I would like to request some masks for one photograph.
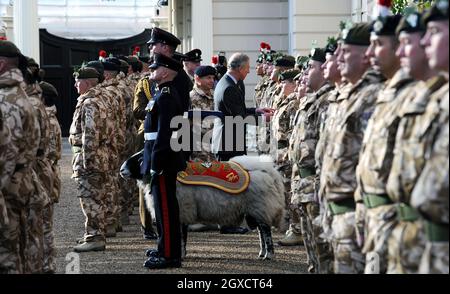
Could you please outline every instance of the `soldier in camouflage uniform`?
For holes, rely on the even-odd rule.
[[[40,86],[43,92],[42,97],[49,120],[49,144],[47,156],[51,166],[51,175],[53,179],[53,185],[49,194],[51,200],[51,204],[45,208],[43,213],[44,219],[44,258],[43,273],[54,273],[56,270],[56,253],[54,241],[53,227],[54,205],[59,202],[61,190],[61,175],[59,163],[62,153],[61,129],[57,117],[57,111],[55,101],[58,97],[58,92],[52,85],[41,81]]]
[[[26,237],[28,229],[26,220],[30,201],[35,192],[32,167],[36,159],[40,137],[40,131],[36,113],[27,96],[21,87],[24,82],[22,72],[26,71],[27,60],[13,43],[6,41],[0,41],[0,106],[3,113],[4,119],[9,127],[11,136],[11,141],[18,151],[15,169],[7,187],[3,188],[3,196],[6,202],[9,224],[6,228],[0,231],[0,273],[25,273],[26,243]]]
[[[264,97],[266,104],[264,107],[275,109],[279,103],[280,100],[282,100],[282,92],[281,94],[282,86],[279,77],[281,73],[287,70],[294,69],[296,62],[295,58],[288,55],[284,55],[275,60],[274,65],[274,69],[271,74],[270,78],[273,83],[267,89],[264,95]]]
[[[429,78],[424,87],[418,88],[411,91],[411,100],[406,103],[401,112],[402,116],[397,134],[393,165],[388,181],[388,193],[390,197],[398,206],[398,213],[402,221],[396,225],[389,240],[388,265],[388,273],[415,273],[419,270],[423,273],[448,273],[448,89],[448,32],[448,1],[439,1],[424,17],[424,22],[428,24],[428,30],[420,45],[425,47],[426,56],[431,72],[424,66],[419,65],[417,73],[422,80]],[[426,250],[420,242],[422,238],[422,232],[425,228]],[[437,77],[428,78],[435,72],[441,72]],[[421,264],[418,263],[422,254]],[[413,43],[408,39],[407,44]],[[415,52],[410,55],[419,54]]]
[[[32,273],[40,273],[43,271],[44,249],[44,235],[43,224],[44,220],[43,213],[51,204],[51,200],[49,196],[53,186],[53,180],[51,168],[47,156],[49,141],[49,120],[44,106],[42,102],[42,91],[38,83],[40,79],[39,72],[39,65],[31,58],[29,58],[27,74],[25,76],[26,85],[24,89],[28,95],[29,99],[35,110],[37,115],[39,129],[41,134],[36,159],[33,168],[35,184],[36,190],[30,202],[28,218],[27,220],[29,228],[27,239],[27,272]]]
[[[381,17],[374,23],[371,39],[371,45],[366,53],[370,57],[373,68],[381,72],[387,79],[384,90],[379,93],[375,108],[374,113],[369,121],[362,145],[359,163],[356,173],[358,185],[355,195],[356,205],[356,221],[359,246],[364,244],[362,252],[366,255],[366,273],[373,273],[373,265],[371,261],[376,253],[379,271],[375,273],[385,273],[387,269],[387,240],[396,221],[395,214],[396,209],[386,192],[386,186],[392,162],[395,139],[400,119],[399,110],[405,102],[406,93],[415,85],[411,76],[404,70],[400,68],[400,59],[396,55],[399,42],[396,36],[396,29],[402,16],[393,16]]]
[[[440,114],[437,123],[435,141],[431,150],[427,154],[427,161],[412,194],[411,205],[417,209],[423,218],[427,239],[426,248],[420,264],[419,273],[436,274],[449,274],[449,245],[448,241],[449,223],[449,200],[448,196],[449,190],[449,107],[449,91],[448,82],[435,95],[441,95]],[[449,65],[448,60],[448,15],[449,9],[448,0],[441,0],[424,16],[428,27],[428,31],[422,42],[427,52],[431,54],[430,65],[434,70],[439,70],[446,74],[448,80]]]
[[[196,69],[194,76],[195,81],[193,90],[190,92],[191,104],[192,109],[214,111],[214,90],[213,90],[216,72],[216,68],[209,66],[201,66]],[[201,161],[210,162],[215,161],[215,157],[211,151],[211,142],[213,126],[213,121],[203,121],[200,126],[196,125],[193,126],[194,138],[198,138],[202,141],[195,141],[193,152],[191,156],[191,160],[196,161]]]
[[[369,68],[369,63],[365,53],[370,43],[370,25],[366,23],[358,23],[342,33],[343,39],[342,49],[338,58],[341,74],[351,85],[351,89],[345,96],[341,94],[335,122],[328,139],[330,143],[326,149],[323,162],[321,178],[324,182],[319,183],[324,186],[324,193],[332,219],[330,238],[332,242],[334,253],[334,272],[339,274],[362,273],[364,268],[364,258],[356,242],[355,223],[355,203],[354,196],[356,188],[356,168],[359,158],[359,154],[364,132],[368,121],[373,112],[376,98],[383,85],[384,79],[380,74]]]
[[[107,180],[109,168],[109,160],[108,156],[109,152],[107,144],[108,136],[106,123],[108,110],[107,105],[101,96],[102,92],[100,89],[95,87],[99,81],[100,75],[94,68],[83,68],[78,72],[74,73],[76,80],[76,86],[80,95],[78,99],[70,131],[69,141],[72,147],[74,155],[73,160],[73,176],[78,186],[78,190],[81,206],[86,219],[85,226],[85,234],[79,245],[74,247],[74,251],[78,252],[99,251],[105,250],[105,215],[107,211],[106,204],[106,192],[104,186]]]
[[[330,229],[332,218],[327,217],[327,205],[326,201],[323,197],[323,190],[320,190],[323,175],[322,170],[324,155],[324,150],[329,143],[330,129],[332,131],[337,109],[339,104],[337,100],[341,93],[344,93],[346,89],[346,83],[344,83],[338,67],[337,57],[340,53],[341,39],[339,35],[337,39],[330,38],[325,50],[326,56],[326,61],[322,67],[324,71],[324,77],[330,84],[336,86],[328,95],[328,108],[326,112],[323,112],[319,118],[319,139],[317,142],[315,153],[315,161],[316,175],[318,175],[318,182],[315,187],[315,192],[319,206],[319,214],[312,223],[317,231],[315,236],[317,264],[316,273],[321,274],[328,274],[333,272],[333,252],[331,244],[326,237]]]
[[[121,85],[120,80],[124,78],[123,73],[119,75],[121,63],[117,58],[107,58],[103,63],[105,80],[102,84],[103,92],[102,96],[107,97],[108,104],[115,106],[111,109],[116,109],[116,123],[117,136],[116,147],[117,157],[113,158],[114,166],[110,173],[110,178],[108,181],[109,188],[108,189],[106,221],[106,237],[116,237],[116,230],[120,228],[121,202],[120,204],[121,195],[119,170],[125,156],[127,148],[127,99],[123,90],[127,86],[124,84]],[[116,100],[115,102],[111,100]]]
[[[262,96],[265,90],[266,84],[269,78],[266,74],[264,68],[265,59],[263,53],[261,53],[258,58],[256,64],[256,73],[259,78],[260,76],[260,79],[257,84],[255,88],[254,100],[257,108],[261,104]]]
[[[303,237],[308,256],[309,272],[316,272],[319,266],[316,241],[319,235],[319,227],[312,224],[314,220],[319,214],[319,203],[315,196],[316,186],[318,182],[315,165],[315,150],[316,144],[319,138],[320,126],[320,119],[326,111],[328,107],[328,97],[334,86],[327,82],[324,77],[322,67],[326,60],[325,49],[316,48],[312,52],[307,71],[307,86],[312,93],[305,96],[302,100],[294,122],[294,135],[291,141],[291,157],[296,167],[298,181],[294,183],[292,189],[293,195],[291,203],[299,212]]]
[[[276,111],[272,120],[273,140],[274,144],[273,149],[275,152],[275,163],[279,172],[282,174],[285,188],[285,199],[286,207],[289,207],[291,196],[291,187],[292,165],[289,160],[288,155],[289,140],[292,132],[291,121],[292,121],[298,106],[298,101],[296,93],[297,85],[294,79],[299,76],[300,72],[299,70],[287,70],[280,75],[280,79],[283,86],[282,93],[283,99]]]

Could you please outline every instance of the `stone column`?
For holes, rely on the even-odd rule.
[[[192,0],[192,49],[198,48],[202,50],[203,54],[202,53],[203,64],[210,65],[212,57],[214,53],[213,40],[213,5],[212,0]]]
[[[39,36],[38,13],[38,9],[37,0],[14,0],[14,40],[16,45],[17,45],[24,55],[31,57],[36,60],[37,63],[40,63],[40,50]]]

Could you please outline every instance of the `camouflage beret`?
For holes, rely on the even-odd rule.
[[[325,50],[320,48],[315,48],[311,50],[311,60],[314,61],[320,62],[325,64],[326,58]]]
[[[285,55],[284,55],[275,60],[274,65],[278,67],[291,67],[291,68],[295,67],[296,60],[295,59],[293,56]]]
[[[0,56],[5,57],[21,57],[23,56],[21,52],[15,44],[9,41],[4,40],[0,40]]]
[[[449,5],[448,0],[438,0],[430,9],[425,12],[423,16],[423,20],[424,24],[426,24],[431,21],[439,21],[448,20],[449,18]]]
[[[422,20],[422,16],[421,14],[417,12],[413,12],[408,14],[404,16],[403,17],[400,22],[396,29],[396,33],[398,36],[401,32],[410,33],[425,32],[426,28]]]
[[[345,28],[342,32],[342,39],[344,43],[350,45],[365,46],[369,46],[370,44],[370,39],[371,25],[368,23],[358,23],[353,25],[350,29]]]
[[[373,23],[372,28],[372,34],[379,36],[395,36],[396,32],[396,29],[398,26],[402,17],[401,15],[394,15],[390,16],[380,17]]]
[[[42,93],[43,96],[46,97],[57,97],[59,96],[58,92],[54,86],[46,82],[40,82],[40,84],[39,84],[43,92]]]
[[[290,69],[292,70],[288,70],[284,71],[279,75],[280,81],[293,80],[294,80],[295,77],[300,74],[300,71],[295,69]]]
[[[82,79],[100,79],[100,74],[96,69],[89,67],[83,67],[78,71],[73,73],[74,78],[79,80]]]

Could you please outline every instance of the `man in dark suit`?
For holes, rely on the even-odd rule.
[[[254,117],[256,123],[259,115],[264,116],[266,121],[270,121],[271,117],[273,116],[274,110],[267,108],[246,108],[245,99],[245,90],[244,81],[249,73],[250,65],[250,61],[248,56],[240,53],[235,53],[230,59],[227,72],[217,85],[214,96],[215,110],[224,113],[225,119],[216,119],[214,128],[213,141],[213,151],[216,155],[219,161],[227,161],[236,156],[246,155],[246,149],[245,124],[235,124],[225,125],[226,119],[233,119],[240,118],[244,119],[250,116]],[[226,128],[233,128],[232,130]]]

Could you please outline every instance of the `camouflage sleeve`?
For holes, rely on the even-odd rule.
[[[95,166],[95,157],[100,145],[100,135],[97,129],[97,125],[99,121],[100,117],[100,111],[97,105],[91,99],[87,99],[82,107],[82,148],[83,168],[87,171],[97,170],[99,168]]]
[[[44,105],[41,103],[38,107],[37,112],[38,110],[40,123],[41,138],[39,146],[39,150],[43,151],[45,156],[46,153],[48,153],[50,141],[50,125],[49,118],[45,109]]]
[[[26,141],[25,150],[25,157],[27,164],[31,164],[35,161],[37,152],[39,145],[41,134],[40,127],[39,129],[39,124],[36,112],[33,108],[30,103],[23,103],[22,106],[25,114],[24,116],[24,120],[23,124],[25,141]]]
[[[151,97],[150,89],[146,89],[145,86],[146,81],[144,79],[140,80],[135,89],[133,108],[133,113],[135,118],[142,121],[145,120],[146,114],[147,113],[145,109]],[[149,97],[147,96],[150,95]]]
[[[440,127],[436,139],[430,152],[426,157],[426,164],[418,180],[412,193],[411,204],[429,219],[436,223],[449,224],[449,136],[449,122],[448,115],[445,123]]]
[[[14,171],[16,163],[17,149],[11,142],[10,132],[8,126],[4,123],[0,111],[0,190],[5,187],[8,182],[10,177]]]

